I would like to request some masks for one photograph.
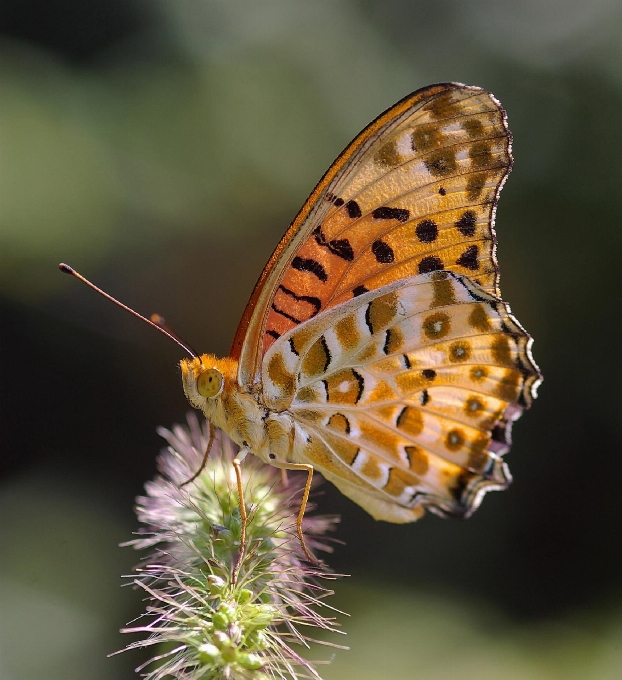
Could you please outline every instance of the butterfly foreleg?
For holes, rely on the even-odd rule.
[[[301,547],[306,558],[313,564],[320,565],[321,563],[309,550],[306,545],[302,528],[302,524],[309,496],[312,483],[314,469],[311,464],[305,464],[287,463],[281,470],[298,470],[307,472],[307,478],[303,492],[296,521],[296,529]]]
[[[187,480],[179,485],[181,487],[185,486],[194,481],[198,477],[205,467],[208,459],[211,448],[213,444],[215,434],[214,430],[214,426],[210,420],[210,427],[209,438],[203,458],[201,464],[196,472]]]
[[[236,478],[241,523],[240,538],[240,546],[237,560],[233,572],[232,580],[235,584],[237,576],[243,558],[245,547],[247,516],[244,500],[241,470],[241,463],[249,452],[247,448],[243,448],[238,453],[233,462]]]

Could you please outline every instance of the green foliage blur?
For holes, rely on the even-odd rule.
[[[508,492],[490,495],[467,523],[429,518],[408,527],[377,523],[327,483],[315,499],[322,512],[343,515],[331,567],[353,577],[336,585],[351,652],[338,652],[334,664],[321,671],[327,680],[408,679],[612,680],[622,676],[622,541],[618,460],[621,450],[620,267],[622,236],[616,202],[622,180],[622,1],[614,0],[115,0],[3,1],[0,20],[0,680],[130,680],[141,653],[104,658],[127,642],[116,631],[141,611],[140,594],[120,587],[120,574],[129,573],[138,556],[118,546],[136,527],[132,501],[155,471],[155,456],[162,445],[154,429],[184,421],[187,408],[176,367],[178,348],[57,270],[58,261],[67,262],[143,314],[157,312],[196,349],[225,355],[252,286],[280,237],[321,175],[346,144],[373,118],[404,95],[429,83],[450,80],[485,87],[504,103],[514,137],[515,166],[501,197],[497,218],[502,294],[535,340],[534,354],[545,376],[539,400],[514,428],[514,445],[507,459],[515,481]]]

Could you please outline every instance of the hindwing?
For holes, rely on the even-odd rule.
[[[445,514],[468,515],[476,508],[486,490],[504,488],[511,478],[501,456],[509,449],[511,424],[533,400],[541,377],[530,353],[531,339],[511,314],[507,305],[465,277],[445,270],[405,278],[347,300],[300,324],[276,339],[263,357],[263,397],[267,407],[280,411],[287,409],[296,421],[297,438],[294,449],[297,463],[308,462],[375,517],[395,522],[415,519],[426,508]]]

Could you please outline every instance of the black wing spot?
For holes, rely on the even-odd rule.
[[[390,346],[392,341],[392,336],[394,332],[391,328],[390,328],[386,330],[385,342],[383,348],[383,354],[388,355],[390,350]]]
[[[320,338],[320,341],[325,354],[326,359],[324,367],[322,372],[325,373],[328,369],[332,360],[332,357],[325,338],[323,334]]]
[[[438,226],[432,219],[425,219],[418,223],[415,230],[418,240],[423,243],[432,243],[438,238]]]
[[[289,343],[291,351],[297,356],[299,356],[299,354],[295,347],[294,340],[293,336],[292,338],[289,339]]]
[[[342,198],[338,197],[334,199],[334,205],[338,207],[342,206],[344,204],[344,200]]]
[[[360,285],[353,289],[353,296],[356,297],[370,291],[365,286],[361,285]]]
[[[289,320],[295,324],[299,324],[302,323],[302,320],[295,317],[280,309],[273,303],[270,307],[278,314]]]
[[[471,237],[475,234],[476,226],[476,214],[471,210],[465,212],[455,224],[456,227],[461,234],[467,237]]]
[[[440,187],[438,191],[438,192],[441,196],[445,196],[446,194],[446,190],[442,187]]]
[[[479,262],[478,257],[479,249],[477,245],[469,246],[455,263],[466,268],[472,271],[475,271],[479,269]]]
[[[320,263],[310,258],[303,258],[296,256],[292,261],[292,267],[297,270],[314,274],[320,281],[325,282],[329,279],[324,268]]]
[[[425,406],[430,400],[430,398],[429,393],[427,389],[424,389],[421,393],[420,398],[420,402],[422,406]]]
[[[422,259],[419,263],[418,268],[419,273],[422,274],[444,269],[444,265],[442,261],[439,257],[435,256],[427,256]]]
[[[321,300],[317,297],[302,295],[298,295],[289,289],[280,284],[279,289],[289,296],[296,300],[298,302],[306,302],[314,307],[314,311],[312,317],[318,314],[322,306]],[[295,322],[300,323],[300,320]]]
[[[352,373],[357,381],[358,385],[358,393],[355,400],[355,405],[359,401],[363,393],[364,387],[364,378],[356,371],[352,368]]]
[[[396,426],[399,428],[401,424],[403,419],[406,415],[408,412],[409,407],[405,406],[401,411],[396,420]]]
[[[436,373],[437,372],[432,369],[425,369],[421,371],[424,378],[431,381],[435,379],[436,377]]]
[[[379,263],[386,264],[394,262],[395,257],[394,252],[388,244],[381,240],[376,240],[372,245],[372,251],[376,259]]]
[[[346,209],[349,217],[353,219],[362,217],[362,213],[360,208],[357,202],[351,199],[346,205]]]
[[[328,242],[327,246],[329,250],[332,254],[336,255],[342,259],[348,261],[352,261],[354,258],[354,253],[352,247],[350,243],[347,239],[340,239]]]
[[[321,230],[321,227],[317,227],[314,231],[315,239],[319,246],[326,247],[333,254],[347,261],[352,261],[354,258],[354,253],[350,242],[346,239],[338,239],[327,241],[326,238]]]
[[[382,219],[386,220],[393,219],[397,220],[401,222],[405,222],[409,219],[410,211],[406,209],[383,206],[376,209],[372,212],[372,217],[375,219]]]
[[[404,364],[406,369],[410,369],[412,365],[407,354],[404,354],[403,356]]]
[[[275,339],[279,339],[281,336],[279,333],[273,330],[267,330],[266,333]]]
[[[365,321],[368,328],[370,334],[373,335],[374,332],[370,314],[371,312],[372,303],[370,302],[367,306],[365,313]]]
[[[342,430],[346,434],[350,434],[351,430],[350,422],[344,414],[340,413],[335,413],[328,419],[327,426]]]

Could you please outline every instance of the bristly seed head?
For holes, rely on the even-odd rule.
[[[206,467],[192,484],[181,486],[200,465],[210,432],[207,423],[200,425],[194,413],[189,415],[187,428],[177,425],[171,430],[158,430],[170,445],[157,459],[161,476],[146,484],[147,496],[137,498],[137,516],[145,526],[139,530],[139,537],[127,543],[136,549],[152,549],[138,567],[132,581],[148,594],[149,605],[143,617],[146,623],[122,630],[129,633],[147,633],[150,637],[127,645],[126,649],[164,644],[165,651],[137,669],[148,680],[161,680],[172,677],[181,680],[236,678],[245,680],[321,678],[311,663],[293,650],[291,644],[307,646],[314,640],[298,630],[304,625],[337,632],[334,618],[321,615],[320,608],[336,611],[323,602],[330,592],[317,582],[317,577],[336,578],[306,564],[293,525],[300,493],[283,486],[278,471],[253,459],[243,464],[245,502],[249,511],[246,550],[236,579],[232,577],[238,556],[241,526],[233,464],[235,445],[219,430]],[[319,539],[339,521],[333,517],[305,517],[304,531],[308,544],[317,549],[332,550]]]

